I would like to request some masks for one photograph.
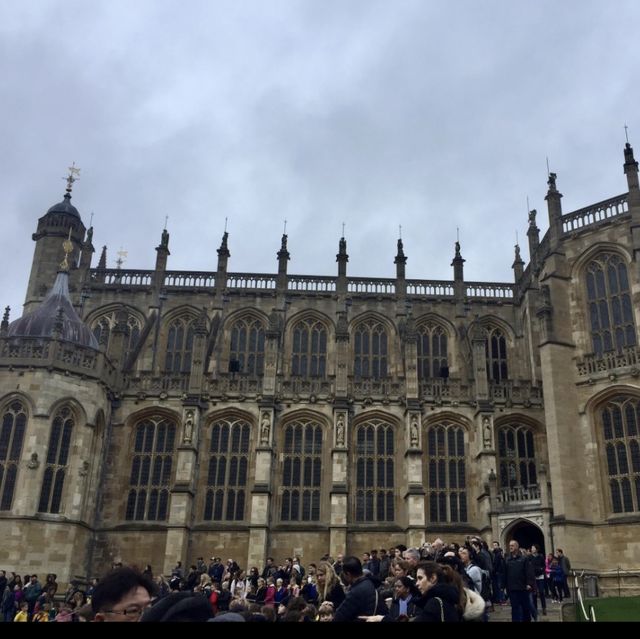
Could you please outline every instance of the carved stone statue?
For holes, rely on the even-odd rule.
[[[87,476],[89,472],[89,468],[90,466],[89,462],[85,460],[86,461],[83,461],[79,470],[79,475],[82,477]]]
[[[410,426],[410,444],[412,448],[418,447],[419,441],[419,432],[418,425],[417,421],[415,417],[413,417]]]
[[[194,411],[190,410],[186,412],[186,417],[184,425],[183,439],[183,443],[192,443],[194,420]]]
[[[38,457],[38,455],[35,451],[33,454],[32,452],[30,459],[27,463],[27,467],[31,469],[35,469],[39,467],[40,463]]]
[[[488,416],[484,416],[483,419],[483,445],[485,449],[491,448],[492,442],[491,422]]]
[[[336,425],[336,446],[344,446],[345,438],[345,430],[344,415],[340,414],[338,417]]]
[[[268,413],[264,412],[262,415],[261,425],[260,438],[262,444],[268,444],[269,440],[270,430],[270,418]]]

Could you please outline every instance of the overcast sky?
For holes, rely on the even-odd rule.
[[[458,227],[467,280],[510,281],[516,230],[527,261],[527,195],[543,234],[546,230],[546,157],[557,176],[565,213],[627,191],[622,169],[625,122],[640,155],[640,110],[639,53],[640,1],[548,1],[202,0],[3,0],[0,4],[0,200],[0,305],[12,305],[12,320],[20,315],[32,259],[37,219],[64,196],[63,176],[73,160],[82,170],[72,197],[87,227],[93,211],[95,266],[102,245],[108,245],[108,266],[114,267],[118,249],[129,251],[124,267],[152,269],[166,215],[170,234],[169,270],[215,270],[219,243],[228,217],[230,272],[274,272],[285,218],[289,240],[289,273],[332,275],[343,222],[350,256],[348,275],[393,278],[398,228],[401,224],[409,279],[452,279],[451,261]]]

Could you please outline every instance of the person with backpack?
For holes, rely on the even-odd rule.
[[[485,601],[490,600],[490,579],[487,571],[484,571],[474,563],[475,557],[474,551],[470,548],[464,546],[459,548],[459,556],[464,567],[465,573],[468,579],[466,581],[470,590],[472,590],[479,594]],[[485,607],[485,613],[483,617],[483,621],[488,621],[488,614]]]

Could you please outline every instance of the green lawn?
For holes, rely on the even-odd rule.
[[[590,604],[594,607],[597,621],[640,621],[640,596],[632,597],[616,598],[618,597],[591,599],[585,600],[585,608],[588,612]],[[581,608],[577,607],[579,621],[584,621]]]

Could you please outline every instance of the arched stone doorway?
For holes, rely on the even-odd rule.
[[[533,544],[537,545],[544,556],[546,553],[544,535],[542,531],[537,525],[526,519],[519,519],[507,527],[504,532],[503,546],[506,550],[510,541],[515,539],[519,543],[520,547],[530,549]]]

